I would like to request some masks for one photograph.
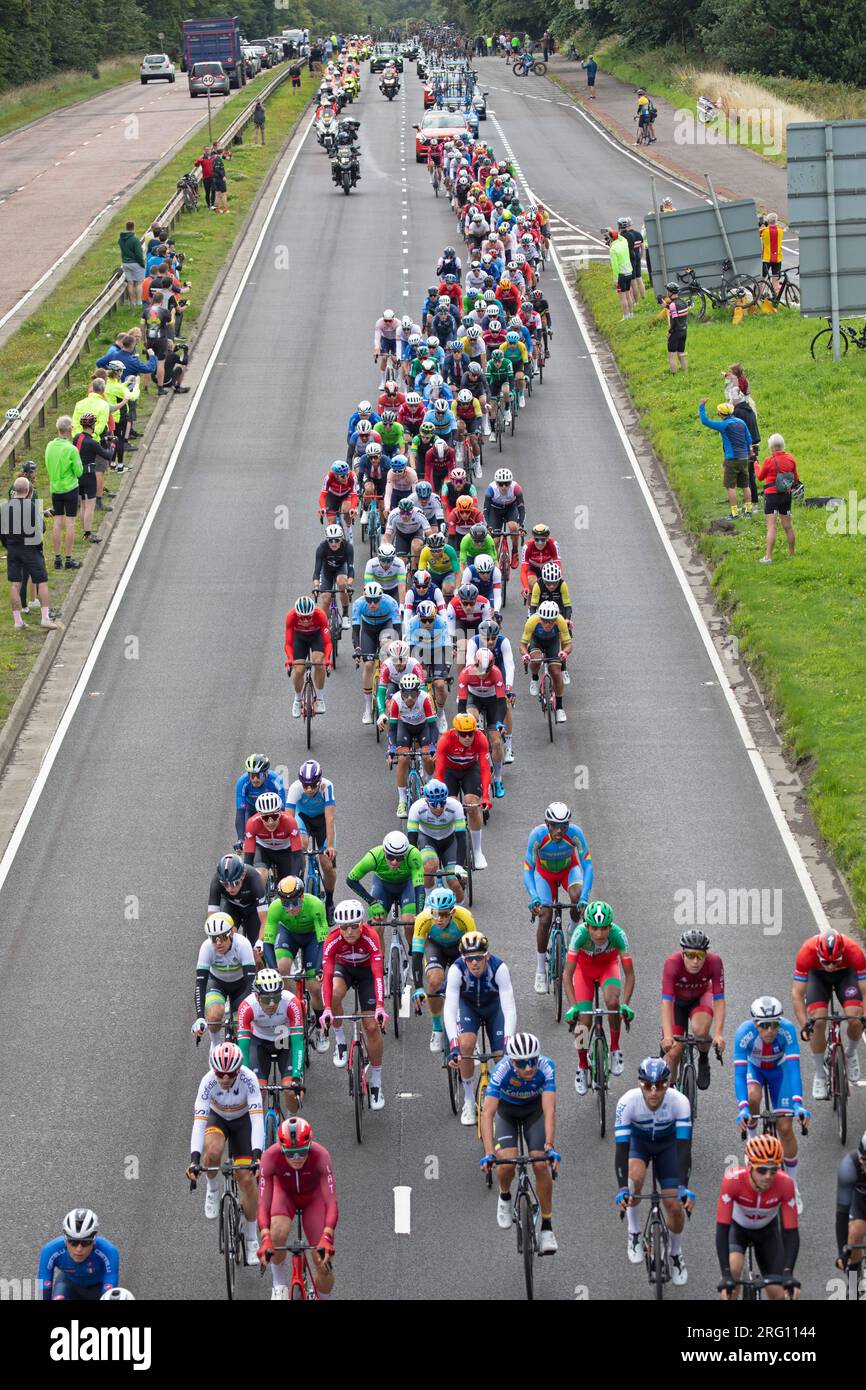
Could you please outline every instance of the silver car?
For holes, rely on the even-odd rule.
[[[146,85],[150,80],[166,80],[170,83],[175,83],[175,67],[167,54],[161,53],[147,55],[143,58],[140,69],[140,80],[142,85]]]
[[[220,63],[213,61],[202,61],[194,64],[188,74],[189,92],[190,96],[206,95],[209,91],[211,95],[230,94],[230,84],[229,77]],[[202,80],[207,76],[214,78],[212,83],[206,83]]]

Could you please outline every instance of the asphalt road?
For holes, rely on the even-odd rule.
[[[122,1280],[141,1298],[196,1299],[223,1293],[215,1230],[183,1179],[194,1095],[205,1061],[190,1039],[193,978],[210,873],[233,839],[232,786],[247,753],[260,749],[293,771],[306,755],[299,725],[291,721],[281,654],[285,610],[310,583],[320,478],[344,447],[344,421],[357,399],[373,394],[372,326],[385,305],[417,312],[438,253],[455,238],[453,218],[413,159],[411,123],[420,111],[420,89],[410,73],[406,106],[385,104],[368,78],[360,105],[364,179],[351,199],[332,189],[323,153],[307,139],[189,432],[179,466],[0,898],[0,990],[11,1090],[0,1162],[0,1224],[6,1233],[2,1275],[24,1277],[70,1205],[91,1204],[122,1253]],[[552,798],[570,801],[593,849],[598,894],[610,899],[635,948],[637,1015],[614,1096],[632,1086],[638,1061],[657,1047],[660,962],[676,944],[675,895],[691,887],[776,890],[776,921],[711,927],[712,944],[724,953],[729,985],[729,1038],[759,991],[787,997],[794,951],[813,926],[807,905],[607,409],[561,287],[550,269],[544,282],[557,326],[551,366],[502,456],[527,490],[530,522],[547,519],[560,543],[575,597],[577,643],[566,723],[550,747],[540,711],[522,683],[516,710],[515,759],[484,839],[490,869],[477,880],[476,919],[513,970],[520,1027],[536,1031],[558,1066],[561,1173],[554,1195],[560,1253],[539,1268],[539,1297],[646,1300],[645,1272],[626,1263],[624,1231],[613,1210],[613,1140],[599,1141],[591,1097],[579,1103],[572,1090],[573,1049],[548,1000],[533,995],[534,947],[520,871],[527,836]],[[438,1059],[428,1055],[428,1023],[413,1019],[385,1052],[386,1110],[370,1116],[364,1147],[356,1146],[344,1074],[315,1057],[306,1113],[334,1159],[341,1202],[337,1265],[340,1297],[416,1300],[478,1295],[522,1299],[522,1278],[512,1236],[500,1232],[477,1166],[478,1143],[452,1118]],[[343,659],[328,687],[328,714],[316,722],[314,752],[336,784],[341,872],[395,824],[393,790],[371,729],[361,727],[360,681]],[[692,1174],[699,1201],[685,1238],[690,1281],[673,1300],[715,1296],[714,1210],[722,1168],[737,1151],[730,1063],[701,1100]],[[801,1256],[804,1296],[821,1297],[832,1270],[833,1177],[840,1149],[825,1111],[804,1144],[801,1183],[807,1201]],[[533,135],[517,102],[500,99],[496,113],[532,184],[555,198],[564,156]],[[568,122],[573,158],[589,188],[604,176],[614,205],[641,210],[632,167]],[[393,1187],[411,1187],[411,1236],[393,1234]],[[240,1279],[242,1297],[267,1298],[267,1283],[251,1270]],[[511,603],[505,625],[515,643],[522,617]],[[406,131],[406,193],[401,180],[400,130]],[[589,528],[574,529],[576,507],[589,507]],[[273,523],[281,506],[291,508],[288,532]],[[855,1095],[853,1132],[863,1118]]]
[[[176,82],[127,83],[22,128],[0,141],[0,253],[5,267],[0,295],[0,321],[75,242],[144,175],[197,127],[207,121],[207,101],[189,97],[186,75],[178,74]],[[225,98],[212,97],[212,113],[217,116]],[[39,238],[32,237],[33,227],[39,227]]]

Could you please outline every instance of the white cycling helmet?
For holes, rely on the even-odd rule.
[[[506,1045],[506,1054],[511,1061],[522,1062],[536,1062],[540,1055],[540,1043],[537,1037],[530,1033],[518,1033],[509,1039]]]
[[[206,937],[211,938],[231,933],[234,928],[234,920],[230,915],[224,912],[211,912],[206,918],[204,926]]]
[[[514,480],[512,471],[507,468],[501,468],[496,471],[494,475],[494,483],[504,486],[512,484]]]
[[[366,914],[363,906],[357,899],[346,899],[335,905],[333,919],[336,927],[357,926],[364,922]]]
[[[409,645],[400,638],[391,642],[387,650],[387,655],[390,660],[397,661],[404,661],[408,660],[410,653]]]
[[[405,834],[400,831],[392,831],[385,836],[383,842],[383,850],[387,856],[395,858],[401,858],[405,857],[409,849],[409,842]]]
[[[87,1239],[95,1238],[98,1232],[98,1218],[91,1209],[79,1208],[69,1211],[64,1218],[62,1226],[63,1235],[72,1239]]]
[[[485,553],[477,556],[474,563],[476,571],[479,575],[491,575],[495,567],[494,561],[490,555]]]
[[[330,541],[338,541],[343,539],[343,528],[338,524],[334,523],[327,526],[325,532],[326,539]],[[369,448],[374,446],[367,446]]]
[[[101,1296],[100,1301],[111,1301],[134,1300],[135,1296],[128,1290],[120,1286],[116,1286],[109,1289]]]
[[[557,604],[551,600],[547,600],[541,603],[537,611],[539,618],[543,621],[554,621],[559,615],[559,609]]]
[[[255,805],[256,812],[260,815],[265,816],[277,815],[282,809],[282,800],[279,794],[274,791],[265,791],[256,798]]]

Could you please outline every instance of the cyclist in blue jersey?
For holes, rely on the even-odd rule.
[[[333,893],[336,881],[335,800],[333,783],[322,776],[322,769],[316,760],[308,760],[301,765],[297,780],[292,783],[287,794],[287,810],[297,818],[302,835],[305,853],[311,846],[318,852],[318,863],[325,894],[325,904],[329,917],[333,904]]]
[[[449,402],[441,396],[432,402],[432,407],[424,417],[424,422],[432,424],[436,435],[452,443],[456,435],[456,420],[452,412],[449,408]]]
[[[798,1146],[793,1127],[793,1118],[799,1119],[804,1133],[811,1117],[803,1103],[798,1025],[784,1017],[781,1001],[768,995],[754,1000],[750,1011],[751,1017],[740,1025],[735,1035],[733,1048],[735,1093],[738,1104],[737,1122],[744,1137],[747,1130],[754,1132],[758,1123],[757,1116],[763,1105],[763,1087],[767,1087],[772,1110],[791,1112],[777,1117],[776,1129],[783,1146],[785,1171],[795,1184],[798,1214],[802,1212],[802,1200],[796,1180]]]
[[[242,848],[247,821],[256,814],[255,802],[258,796],[267,791],[275,792],[280,796],[282,809],[286,808],[286,790],[282,776],[278,773],[270,770],[270,759],[264,755],[252,754],[245,761],[245,771],[237,780],[235,791],[236,812],[235,817],[236,852]]]
[[[372,684],[373,664],[378,655],[382,637],[387,633],[392,640],[398,638],[401,632],[401,617],[399,603],[384,593],[380,582],[365,583],[363,595],[354,601],[352,611],[352,631],[355,663],[357,667],[363,663],[364,725],[373,723],[372,701]]]
[[[555,1068],[552,1059],[541,1055],[538,1038],[529,1033],[518,1033],[506,1044],[506,1055],[493,1069],[485,1098],[481,1119],[481,1133],[484,1156],[480,1162],[482,1168],[489,1167],[492,1157],[507,1160],[517,1157],[521,1133],[526,1154],[539,1159],[533,1166],[541,1215],[538,1243],[540,1255],[554,1254],[558,1247],[552,1227],[553,1175],[561,1158],[554,1148],[556,1096]],[[511,1188],[515,1174],[514,1166],[501,1165],[496,1168],[498,1181],[497,1224],[507,1230],[512,1224]]]
[[[98,1234],[98,1218],[90,1209],[78,1208],[69,1212],[64,1219],[61,1236],[48,1242],[43,1246],[39,1256],[38,1277],[43,1301],[99,1301],[109,1290],[119,1286],[119,1253],[116,1247]]]
[[[553,802],[547,808],[544,824],[535,827],[530,834],[524,864],[524,884],[528,894],[531,914],[537,918],[535,993],[546,994],[546,955],[553,914],[552,906],[561,887],[566,890],[571,903],[570,914],[574,923],[579,925],[593,886],[594,870],[591,855],[582,829],[571,820],[571,811],[565,803]]]
[[[449,1064],[459,1068],[464,1092],[464,1102],[460,1122],[468,1127],[477,1123],[477,1107],[474,1097],[474,1052],[479,1028],[484,1022],[491,1052],[500,1058],[508,1038],[516,1034],[516,1006],[508,965],[490,952],[488,938],[477,931],[465,933],[461,938],[459,958],[449,967],[446,977],[444,1024],[449,1044]]]
[[[355,443],[357,436],[357,425],[363,419],[369,422],[373,430],[378,423],[380,417],[369,400],[362,400],[349,418],[347,426],[347,462],[351,463],[356,454]]]

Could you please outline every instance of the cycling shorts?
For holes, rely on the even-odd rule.
[[[329,514],[339,514],[344,504],[352,501],[354,495],[351,491],[344,494],[338,495],[328,491],[325,498],[325,511]]]
[[[323,943],[318,940],[314,932],[294,932],[283,924],[279,927],[274,946],[276,959],[292,959],[301,951],[304,970],[308,972],[320,972],[322,967],[322,953]]]
[[[290,1188],[290,1177],[284,1181],[275,1176],[273,1183],[271,1206],[271,1220],[275,1216],[282,1216],[292,1221],[300,1210],[305,1238],[311,1245],[316,1246],[321,1239],[325,1223],[326,1207],[324,1198],[318,1186],[313,1192],[300,1194]]]
[[[394,739],[394,744],[398,749],[420,747],[426,752],[430,749],[431,735],[429,727],[426,721],[419,725],[411,725],[398,718]]]
[[[383,904],[389,912],[395,903],[404,908],[409,908],[414,914],[415,906],[415,890],[410,876],[400,882],[386,882],[374,873],[372,879],[371,890],[374,900]]]
[[[608,985],[621,986],[622,980],[618,952],[608,951],[593,958],[584,952],[579,953],[573,976],[573,986],[575,1003],[582,1007],[591,1008],[594,992],[594,985],[597,981],[602,990]]]
[[[205,1133],[219,1132],[228,1140],[229,1156],[232,1160],[252,1160],[252,1150],[251,1118],[249,1112],[232,1119],[220,1115],[211,1109],[208,1114]]]
[[[760,1272],[762,1276],[781,1272],[784,1262],[784,1249],[778,1217],[762,1227],[746,1228],[735,1221],[731,1222],[729,1241],[729,1251],[745,1253],[751,1245],[754,1250]]]
[[[551,871],[540,865],[536,866],[533,872],[536,894],[544,906],[551,906],[556,900],[559,888],[566,892],[572,885],[582,885],[583,873],[579,860],[575,854],[570,864],[560,871]]]
[[[237,1012],[239,1005],[250,992],[251,986],[245,979],[236,980],[228,982],[220,980],[210,973],[206,982],[205,1003],[206,1010],[212,1006],[229,1000],[233,1013]]]
[[[500,1099],[494,1119],[494,1150],[498,1156],[500,1149],[519,1149],[519,1136],[522,1130],[526,1152],[540,1152],[544,1150],[545,1136],[545,1128],[541,1095],[531,1101],[520,1103],[511,1103]]]
[[[519,519],[519,510],[517,501],[512,501],[503,508],[491,503],[490,508],[490,527],[492,532],[503,530],[506,524]]]
[[[294,629],[293,636],[292,656],[295,662],[304,662],[308,654],[315,652],[324,652],[323,633],[319,628],[307,633]]]
[[[438,840],[428,836],[421,830],[418,835],[418,847],[426,866],[437,858],[441,866],[453,866],[456,862],[456,837],[453,833],[443,839]]]
[[[764,1070],[754,1070],[749,1062],[746,1071],[746,1080],[747,1086],[756,1085],[761,1086],[766,1084],[769,1094],[770,1108],[777,1110],[784,1110],[793,1111],[793,1101],[791,1096],[783,1089],[785,1077],[784,1068],[780,1066]]]
[[[459,941],[452,943],[446,943],[435,940],[429,935],[425,942],[424,954],[425,958],[425,972],[431,969],[438,969],[447,973],[448,968],[459,958]],[[437,994],[444,997],[445,991],[445,984],[444,979]]]
[[[558,627],[553,629],[551,633],[546,636],[542,634],[540,629],[536,627],[529,640],[530,653],[537,651],[549,661],[559,664],[560,660],[559,656],[561,641],[560,633]]]
[[[103,1291],[103,1282],[101,1278],[98,1282],[88,1284],[75,1283],[63,1270],[57,1270],[54,1275],[51,1297],[51,1301],[97,1301],[101,1299]]]
[[[712,991],[710,990],[695,998],[687,999],[675,998],[673,1002],[673,1019],[672,1030],[675,1037],[683,1036],[688,1028],[689,1021],[694,1014],[706,1014],[712,1017],[714,1010]]]
[[[250,1041],[250,1050],[251,1068],[260,1082],[267,1083],[271,1070],[272,1062],[276,1062],[278,1072],[281,1081],[286,1082],[292,1078],[291,1053],[288,1036],[282,1041],[262,1039],[253,1035]]]
[[[296,809],[296,815],[301,831],[309,836],[312,846],[319,851],[325,848],[327,841],[326,819],[324,814],[313,816],[307,815]]]
[[[679,1180],[677,1156],[677,1145],[675,1140],[653,1141],[632,1127],[629,1149],[629,1159],[637,1159],[648,1165],[653,1164],[655,1179],[658,1189],[676,1191],[679,1186]]]
[[[357,986],[360,1010],[364,1012],[372,1012],[376,1007],[375,984],[371,967],[356,968],[339,962],[335,965],[334,976],[340,978],[346,982],[349,992]]]
[[[465,795],[471,795],[480,798],[482,794],[482,782],[480,766],[477,760],[462,769],[457,769],[446,766],[443,779],[448,789],[449,795],[459,797],[461,792]]]
[[[387,338],[382,335],[380,342],[379,353],[388,353],[396,355],[397,349],[397,338]]]
[[[459,1005],[459,1034],[471,1033],[478,1034],[482,1022],[485,1024],[490,1052],[504,1052],[504,1015],[497,995],[481,1009],[477,1007],[461,994]]]
[[[808,1013],[827,1010],[834,993],[841,1007],[861,1003],[861,995],[856,973],[852,966],[843,970],[832,972],[810,970],[807,979],[806,1003]]]

